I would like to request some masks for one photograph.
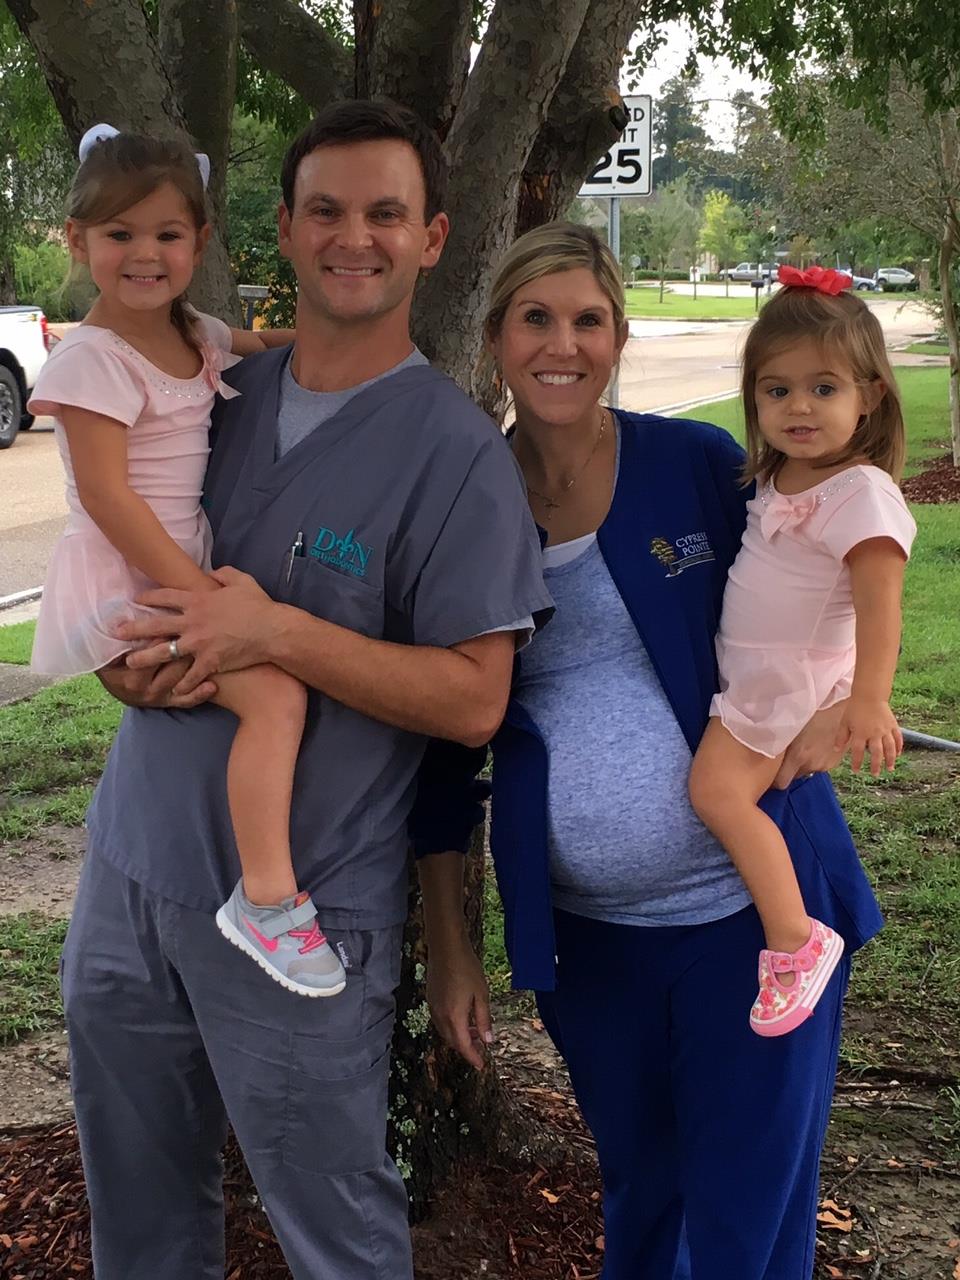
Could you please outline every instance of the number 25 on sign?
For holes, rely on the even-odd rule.
[[[649,95],[625,96],[623,102],[628,115],[628,122],[619,140],[599,161],[587,178],[579,192],[580,197],[595,197],[632,195],[637,196],[649,195],[651,191],[651,99]]]

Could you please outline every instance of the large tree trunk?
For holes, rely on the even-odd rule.
[[[89,0],[81,5],[63,0],[9,0],[8,6],[21,31],[33,47],[66,128],[75,146],[88,126],[100,122],[161,137],[189,138],[186,126],[140,0]],[[216,226],[202,266],[195,277],[190,296],[198,306],[230,320],[239,316],[239,304],[223,241]]]
[[[646,0],[591,0],[582,28],[523,173],[516,228],[517,234],[563,215],[595,162],[617,140],[627,122],[619,90],[619,72],[628,43],[635,30]]]
[[[211,171],[207,194],[214,221],[223,229],[225,185],[236,84],[238,25],[235,5],[218,0],[161,0],[159,11],[160,54],[188,129],[199,150],[209,155]]]
[[[404,3],[383,4],[381,0],[355,0],[356,93],[358,97],[386,96],[404,103],[415,110],[443,139],[447,134],[467,81],[473,8],[471,0],[408,0]]]
[[[416,311],[416,336],[421,348],[469,392],[473,390],[477,341],[491,273],[513,234],[521,174],[586,16],[590,0],[499,0],[446,142],[452,175],[449,205],[452,229],[448,248],[421,290]]]
[[[412,880],[401,983],[397,994],[398,1018],[394,1041],[394,1068],[391,1076],[389,1145],[407,1184],[413,1218],[421,1219],[434,1192],[455,1162],[492,1151],[496,1142],[501,1114],[497,1077],[491,1066],[478,1074],[439,1040],[431,1025],[423,991],[423,977],[427,959],[418,891]],[[465,904],[471,939],[479,955],[483,955],[484,828],[479,826],[475,833],[465,871]]]

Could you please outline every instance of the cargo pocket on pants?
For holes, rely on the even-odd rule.
[[[326,1175],[361,1173],[380,1167],[385,1154],[390,1056],[389,1045],[369,1067],[344,1076],[340,1071],[347,1057],[368,1056],[369,1033],[350,1045],[340,1042],[323,1046],[311,1038],[294,1036],[282,1156],[283,1164],[308,1172]]]

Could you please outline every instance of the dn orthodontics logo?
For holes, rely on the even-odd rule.
[[[351,574],[364,579],[373,548],[355,540],[353,528],[340,539],[330,528],[321,527],[308,554],[322,563]]]
[[[666,569],[666,576],[675,577],[690,567],[715,560],[715,555],[705,532],[696,532],[678,538],[674,543],[659,537],[653,539],[650,544],[650,552]]]

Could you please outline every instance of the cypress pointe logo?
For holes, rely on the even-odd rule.
[[[364,579],[373,548],[364,544],[356,539],[354,528],[340,538],[331,528],[321,527],[308,551],[309,555],[322,563],[351,574]]]
[[[661,537],[652,538],[650,545],[650,553],[666,568],[666,577],[676,577],[688,568],[715,560],[715,555],[706,533],[701,531],[681,536],[673,542]]]

